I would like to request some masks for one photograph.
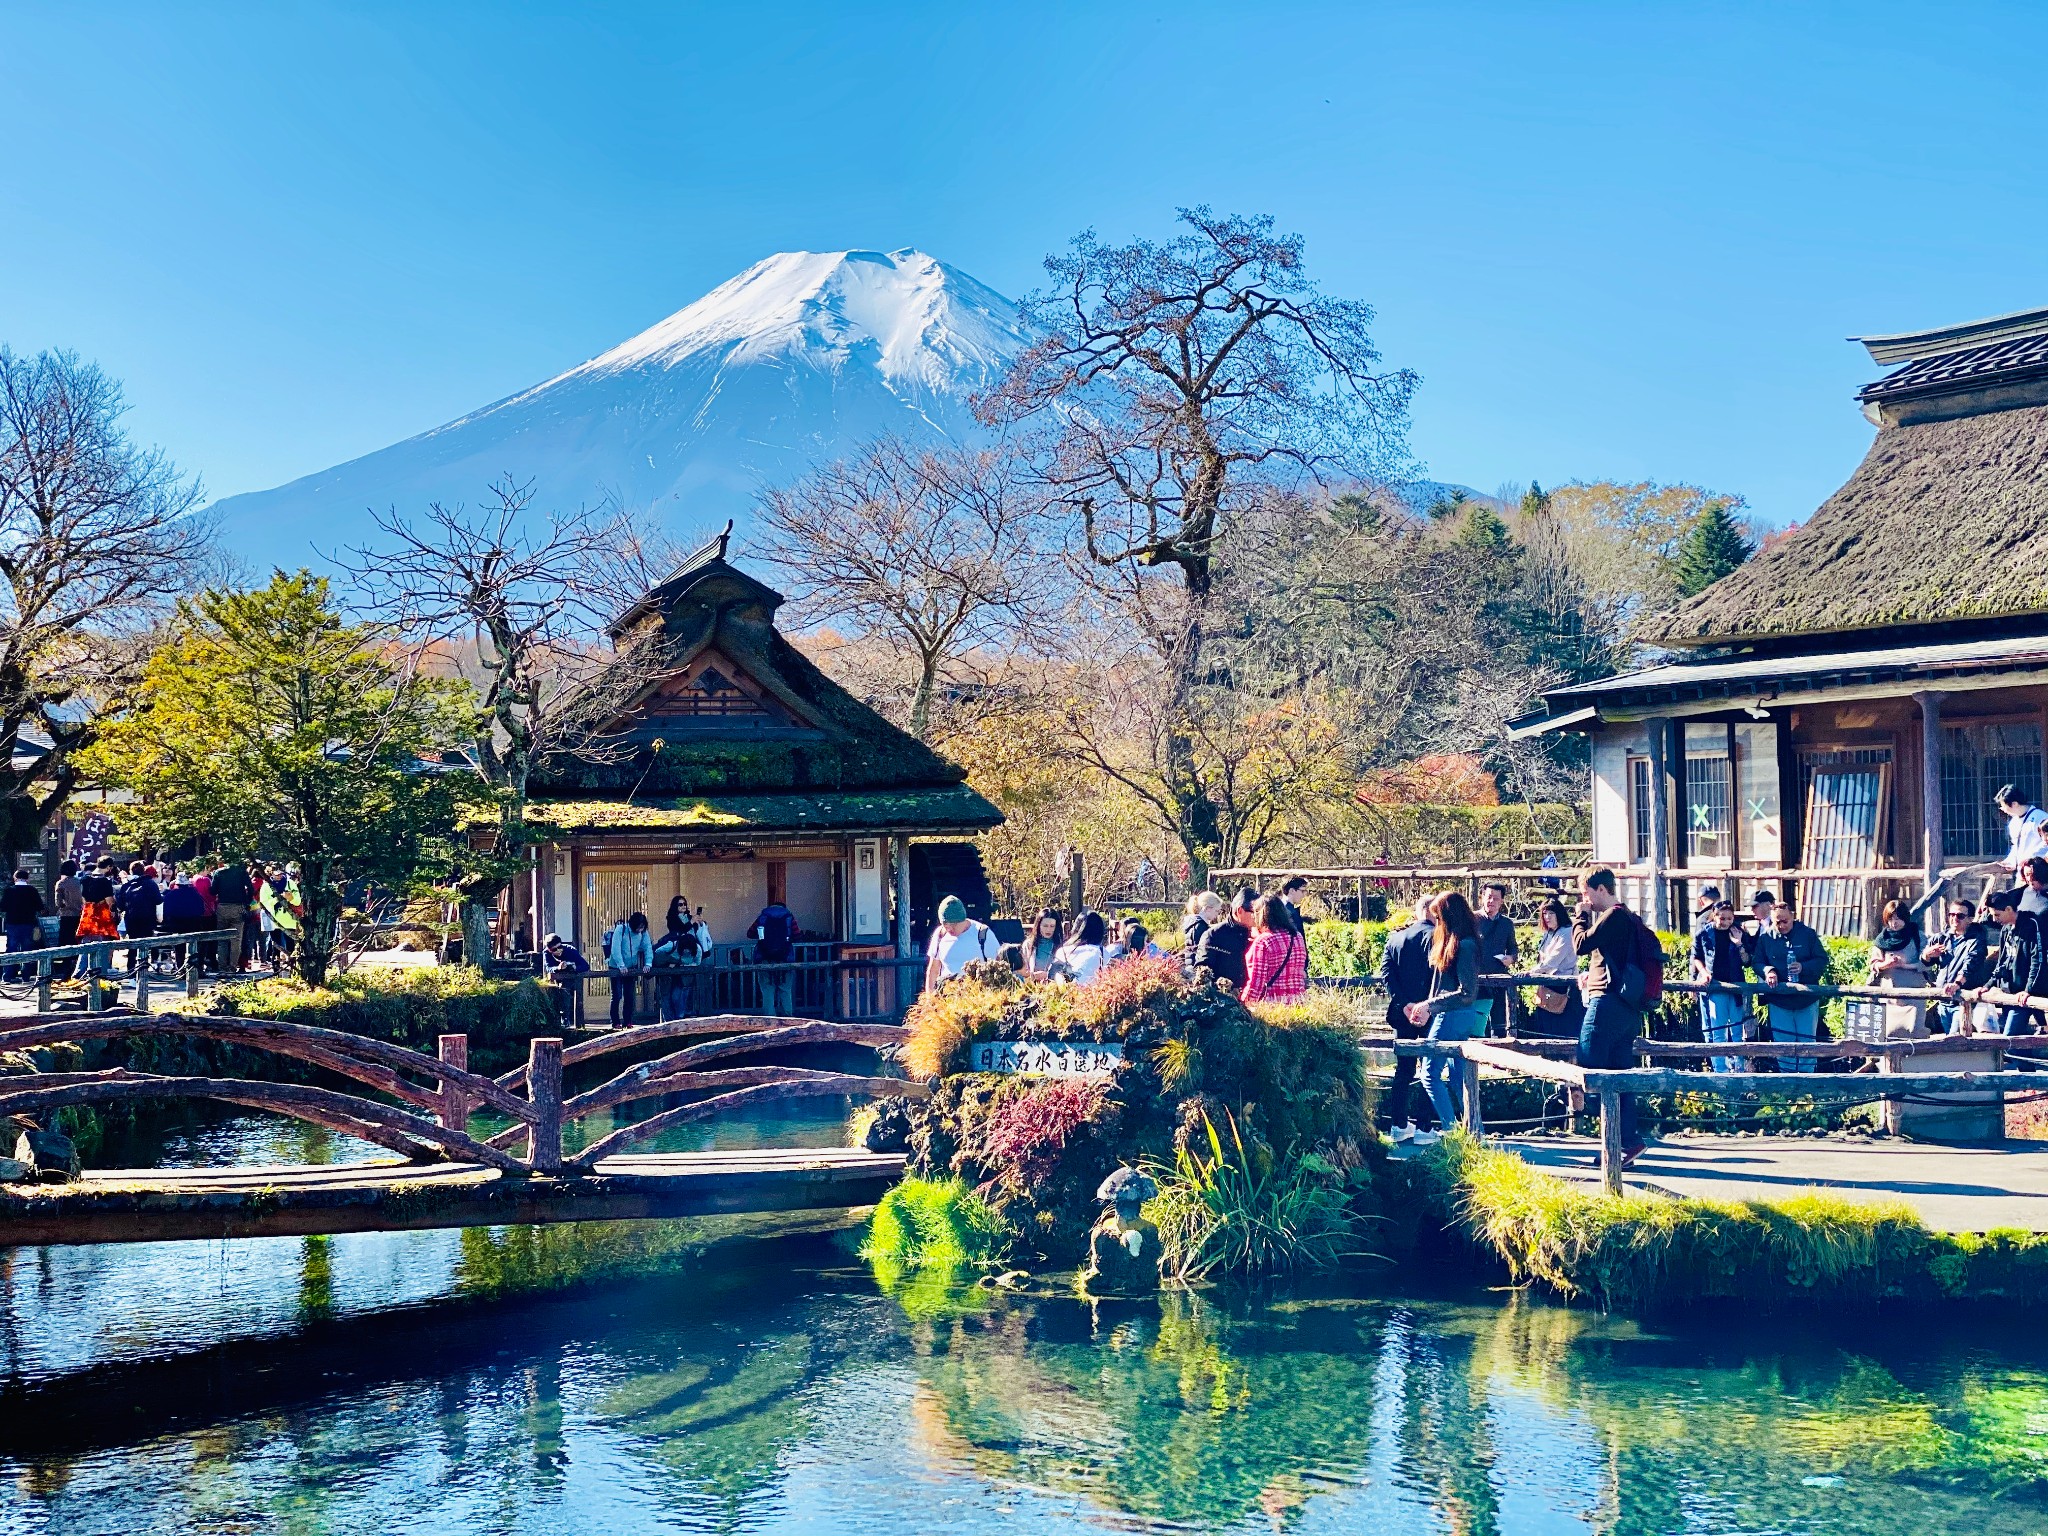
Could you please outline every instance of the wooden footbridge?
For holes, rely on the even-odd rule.
[[[59,1043],[172,1035],[220,1040],[308,1064],[378,1095],[286,1082],[162,1075],[124,1070],[24,1073],[0,1078],[0,1117],[23,1116],[44,1124],[60,1107],[148,1100],[202,1100],[287,1116],[366,1141],[398,1154],[398,1160],[328,1166],[95,1171],[65,1183],[0,1183],[0,1246],[240,1237],[837,1208],[872,1204],[901,1173],[902,1157],[845,1149],[777,1149],[671,1155],[634,1150],[676,1126],[797,1098],[921,1096],[926,1087],[895,1076],[818,1070],[763,1061],[797,1048],[842,1044],[870,1048],[886,1061],[906,1033],[898,1026],[723,1014],[615,1030],[570,1043],[550,1037],[532,1039],[527,1063],[496,1078],[469,1071],[466,1035],[441,1035],[438,1058],[383,1040],[308,1025],[193,1014],[46,1016],[0,1032],[0,1055]],[[565,1127],[636,1101],[703,1095],[611,1129],[573,1152],[565,1150]],[[565,1092],[564,1071],[607,1058],[683,1043],[578,1092]],[[505,1123],[495,1133],[471,1127],[480,1114]]]

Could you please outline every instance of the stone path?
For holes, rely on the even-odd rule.
[[[2012,1141],[1981,1147],[1951,1147],[1911,1141],[1687,1135],[1655,1141],[1626,1175],[1630,1188],[1682,1196],[1739,1200],[1780,1198],[1819,1188],[1848,1199],[1873,1203],[1905,1202],[1935,1230],[1980,1232],[1997,1228],[2048,1231],[2048,1142]],[[1586,1137],[1503,1137],[1493,1143],[1558,1176],[1597,1185],[1597,1143]]]

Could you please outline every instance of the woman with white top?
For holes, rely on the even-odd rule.
[[[1564,985],[1534,988],[1534,1006],[1529,1021],[1532,1034],[1548,1037],[1578,1037],[1582,1025],[1583,1003],[1577,983],[1577,954],[1569,916],[1561,901],[1553,896],[1538,911],[1539,951],[1531,974],[1561,977]]]
[[[1055,958],[1052,976],[1080,983],[1090,981],[1099,973],[1107,958],[1105,946],[1106,930],[1101,914],[1086,910],[1076,918],[1070,930],[1068,942],[1060,948]]]

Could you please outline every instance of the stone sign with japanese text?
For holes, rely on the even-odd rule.
[[[1107,1076],[1124,1063],[1124,1051],[1121,1043],[987,1041],[970,1045],[969,1070],[976,1072],[1043,1075],[1067,1077]]]

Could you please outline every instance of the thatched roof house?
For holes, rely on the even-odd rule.
[[[1677,654],[1631,673],[1553,692],[1519,731],[1574,730],[1593,738],[1595,857],[1631,870],[1640,898],[1671,920],[1686,909],[1683,888],[1711,871],[1725,887],[1745,868],[1804,891],[1825,932],[1866,932],[1869,900],[1936,872],[2004,857],[2004,823],[1988,802],[2003,782],[2040,796],[2048,689],[2048,309],[1929,331],[1859,339],[1888,372],[1858,393],[1878,433],[1858,470],[1800,529],[1645,629],[1645,638]],[[1823,868],[1873,872],[1822,880]]]
[[[803,959],[815,963],[889,952],[909,939],[913,902],[911,837],[963,836],[1000,824],[1002,814],[965,784],[965,772],[867,707],[817,669],[774,626],[781,596],[727,559],[727,530],[625,610],[610,628],[614,647],[642,649],[649,680],[602,733],[623,748],[602,762],[561,761],[535,776],[528,816],[543,837],[532,879],[514,886],[513,924],[528,935],[556,931],[580,943],[595,964],[601,934],[633,911],[645,912],[658,933],[670,901],[679,894],[708,922],[721,966],[748,949],[745,934],[768,901],[786,902],[801,924]],[[838,1012],[845,1000],[822,995],[799,1002]],[[836,985],[832,973],[806,973],[814,991]],[[748,997],[718,993],[718,1001],[748,1007]],[[974,900],[951,871],[948,888]]]

